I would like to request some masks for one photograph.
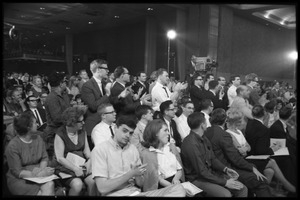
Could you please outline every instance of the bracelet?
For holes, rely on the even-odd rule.
[[[225,173],[227,173],[228,167],[225,167],[223,171]]]

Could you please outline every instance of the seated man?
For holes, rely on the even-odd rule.
[[[247,197],[248,192],[247,187],[237,180],[238,176],[239,176],[237,172],[229,168],[217,159],[213,151],[212,146],[210,142],[204,134],[206,130],[206,122],[203,113],[196,112],[189,115],[188,120],[188,124],[191,129],[190,133],[183,141],[181,148],[181,156],[186,180],[192,183],[196,186],[201,189],[210,197],[232,197],[232,193],[234,197]]]
[[[232,168],[237,171],[239,175],[238,180],[244,184],[255,193],[257,197],[270,197],[271,195],[266,180],[267,178],[260,173],[255,166],[255,165],[250,163],[246,161],[234,146],[231,135],[224,130],[224,127],[226,119],[226,114],[225,110],[221,108],[217,108],[212,112],[211,121],[212,126],[208,128],[204,134],[210,141],[212,145],[213,150],[217,158],[224,164]]]
[[[135,186],[141,187],[143,186],[144,180],[143,174],[145,173],[146,165],[141,165],[141,162],[138,150],[135,146],[129,143],[130,138],[136,126],[135,120],[130,117],[124,115],[117,118],[115,133],[114,137],[104,142],[100,145],[94,147],[91,157],[92,167],[92,175],[96,183],[98,191],[103,196],[128,196],[136,192],[140,192],[140,189]],[[184,189],[179,183],[162,189],[149,191],[138,194],[140,196],[184,197],[186,193]]]

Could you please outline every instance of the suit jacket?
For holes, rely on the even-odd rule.
[[[111,94],[109,98],[110,102],[113,104],[115,111],[116,109],[117,114],[134,114],[135,112],[135,108],[140,105],[141,105],[140,101],[134,101],[132,96],[133,95],[129,94],[124,98],[120,98],[119,100],[118,95],[126,88],[118,82],[115,82],[112,88],[111,89]]]
[[[99,123],[101,121],[100,117],[97,113],[97,110],[98,106],[104,103],[109,103],[109,99],[105,92],[105,83],[102,83],[102,87],[103,95],[101,93],[98,85],[95,79],[93,77],[83,84],[81,91],[81,97],[83,101],[88,107],[86,114],[85,121],[85,125],[88,137],[89,136],[90,136],[93,129],[95,125]]]
[[[251,151],[248,153],[251,155],[273,155],[274,153],[272,149],[270,147],[270,132],[269,128],[268,128],[259,121],[255,119],[249,119],[247,124],[246,127],[245,133],[245,137],[247,141],[251,147]]]
[[[206,99],[205,92],[204,88],[199,89],[197,86],[193,85],[192,84],[190,91],[190,96],[191,100],[193,103],[195,107],[195,111],[196,111],[200,112],[201,110],[201,103],[202,99]]]
[[[144,82],[145,86],[143,85],[138,81],[136,83],[132,85],[132,89],[134,92],[134,94],[137,94],[139,90],[140,87],[144,88],[143,89],[141,94],[140,97],[142,97],[145,93],[148,94],[149,90],[149,85],[146,81],[145,84]]]
[[[270,128],[270,138],[273,138],[286,139],[286,145],[290,153],[290,155],[296,155],[297,148],[296,143],[297,145],[297,141],[293,138],[291,137],[289,133],[284,130],[284,127],[281,121],[280,120],[276,120],[278,121],[274,122]]]
[[[230,134],[217,125],[212,125],[211,127],[207,128],[207,129],[204,133],[206,137],[210,140],[215,155],[222,163],[230,168],[232,167],[244,170],[250,171],[252,172],[254,165],[246,161],[234,146],[232,138]]]
[[[176,146],[181,148],[181,146],[182,142],[181,137],[177,129],[177,127],[176,122],[172,119],[170,123],[171,129],[172,127],[173,137],[175,141],[175,144]],[[161,119],[165,121],[164,117],[163,119],[162,117]]]
[[[24,91],[23,81],[19,79],[18,78],[18,83],[14,78],[10,80],[7,82],[7,88],[12,88],[17,85],[21,85],[23,88]]]
[[[44,124],[45,123],[47,122],[46,115],[46,111],[43,109],[38,107],[36,108]],[[34,117],[35,116],[33,112],[31,111],[33,110],[28,109],[29,111],[33,113]],[[39,126],[41,125],[40,123]]]
[[[256,89],[254,89],[249,86],[248,86],[250,93],[249,98],[249,102],[252,106],[256,105],[260,105],[259,101],[260,97]]]
[[[214,105],[214,109],[218,108],[222,108],[224,107],[223,102],[223,100],[220,100],[218,95],[216,94],[215,96],[212,92],[208,90],[206,91],[205,92],[205,98],[210,99],[212,100],[210,101],[212,101]]]
[[[222,101],[223,107],[221,107],[225,110],[227,110],[229,105],[229,101],[227,91],[228,91],[228,87],[224,86],[224,95]],[[218,98],[220,91],[220,90],[219,90],[216,95]]]

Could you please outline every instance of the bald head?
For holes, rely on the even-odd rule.
[[[237,96],[239,96],[245,99],[248,99],[249,97],[250,92],[248,86],[243,85],[239,85],[241,86],[238,86],[236,90]]]

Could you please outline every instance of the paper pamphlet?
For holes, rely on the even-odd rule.
[[[270,138],[270,142],[271,146],[277,142],[279,142],[281,146],[282,147],[286,147],[286,139],[280,139],[274,138]]]
[[[184,188],[185,189],[188,196],[193,196],[203,191],[202,189],[201,191],[201,189],[197,187],[193,184],[189,182],[183,182],[185,183],[181,183],[181,184]]]
[[[59,179],[60,178],[56,175],[55,174],[45,177],[38,177],[24,178],[25,179],[29,181],[30,181],[41,184],[44,183],[51,181],[55,179]]]
[[[59,172],[59,176],[63,179],[72,177],[72,175],[61,172]]]
[[[69,152],[66,157],[67,161],[68,160],[73,164],[78,167],[81,167],[83,164],[84,166],[84,164],[86,160],[83,158],[75,154]]]
[[[288,155],[289,155],[289,152],[287,147],[283,147],[285,148],[281,148],[273,153],[275,154],[271,156],[275,156]]]
[[[269,155],[251,155],[245,158],[248,159],[264,159],[262,160],[267,159],[271,156]]]

